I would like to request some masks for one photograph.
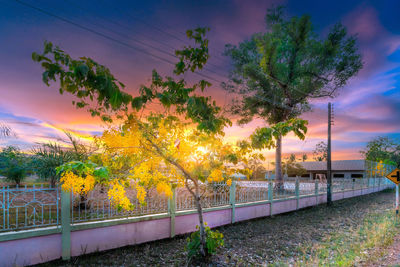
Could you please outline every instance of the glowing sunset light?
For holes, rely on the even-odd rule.
[[[44,40],[49,40],[71,52],[72,56],[89,56],[110,68],[117,78],[125,84],[127,92],[136,95],[141,84],[149,84],[152,69],[156,68],[163,74],[172,75],[168,63],[94,35],[50,17],[40,16],[34,11],[11,2],[2,11],[2,22],[7,26],[0,29],[1,35],[6,37],[2,43],[0,73],[0,121],[8,124],[17,132],[18,137],[0,141],[0,146],[17,145],[26,150],[36,143],[49,141],[62,142],[65,130],[90,143],[93,135],[100,135],[107,126],[97,118],[93,118],[82,109],[77,110],[70,104],[74,98],[68,95],[59,95],[57,85],[46,87],[41,80],[41,70],[31,59],[31,52],[40,50]],[[393,8],[387,9],[375,3],[359,4],[342,1],[330,4],[330,17],[321,16],[320,8],[308,2],[301,4],[294,1],[287,1],[289,15],[310,14],[318,28],[318,32],[324,33],[335,21],[342,21],[351,34],[358,34],[360,48],[365,65],[362,71],[345,87],[341,89],[337,98],[331,100],[335,105],[335,125],[333,129],[333,159],[347,159],[362,158],[358,152],[368,140],[378,135],[400,138],[400,92],[399,88],[400,66],[400,34],[394,30],[400,28],[399,22],[393,12],[397,3],[392,3]],[[210,25],[210,56],[211,71],[205,70],[201,73],[219,81],[227,81],[231,60],[221,55],[226,43],[236,44],[251,35],[264,29],[264,17],[266,8],[271,7],[274,1],[249,1],[245,4],[237,1],[229,4],[213,3],[204,3],[201,7],[187,3],[180,7],[158,1],[149,1],[145,3],[122,3],[119,14],[106,14],[110,18],[132,28],[138,35],[119,28],[127,36],[144,42],[172,54],[181,44],[169,35],[130,19],[124,14],[129,12],[165,31],[170,31],[182,38],[186,29],[196,25]],[[313,111],[301,116],[309,121],[309,129],[304,142],[290,135],[283,142],[283,154],[310,154],[316,143],[326,139],[327,99],[313,101]],[[86,20],[74,17],[74,7],[45,0],[40,7],[60,10],[59,14],[88,27],[93,27],[88,20],[104,25],[99,19],[98,14],[110,12],[106,4],[96,4],[94,10],[92,1],[82,3],[82,8],[90,10]],[[234,142],[248,137],[254,129],[266,125],[262,120],[256,120],[246,125],[226,128],[225,142]],[[220,88],[219,82],[211,80],[212,86],[204,91],[203,95],[210,95],[216,100],[218,105],[225,106],[230,103],[230,94]],[[151,48],[139,46],[158,56],[173,58]],[[202,77],[195,74],[188,74],[188,81],[195,81]],[[273,150],[263,152],[269,160],[273,161]],[[147,39],[150,35],[160,40],[159,44]],[[185,9],[184,14],[203,14],[200,16],[179,16]],[[139,10],[159,10],[153,15]]]

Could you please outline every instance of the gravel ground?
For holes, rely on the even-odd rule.
[[[224,235],[225,245],[218,255],[214,257],[212,266],[265,266],[278,262],[293,262],[300,255],[301,251],[333,232],[344,231],[357,227],[362,221],[366,214],[386,211],[393,207],[394,194],[391,190],[373,194],[335,202],[332,208],[323,205],[281,215],[244,222],[218,228]],[[105,252],[97,253],[74,258],[70,262],[54,261],[41,266],[184,266],[186,262],[186,253],[184,249],[187,236],[181,236],[172,239],[157,241],[141,245],[125,247]]]

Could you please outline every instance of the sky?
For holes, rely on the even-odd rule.
[[[267,8],[279,5],[286,5],[289,16],[310,15],[316,32],[323,37],[335,23],[340,22],[346,26],[350,34],[357,34],[359,47],[365,67],[341,89],[339,96],[334,99],[319,99],[312,103],[313,110],[301,116],[309,121],[309,130],[305,140],[301,141],[293,136],[287,136],[283,143],[283,153],[310,154],[317,143],[327,139],[327,102],[334,103],[334,125],[332,129],[332,159],[362,159],[360,152],[369,140],[377,136],[387,136],[400,139],[400,20],[398,16],[400,1],[395,0],[365,1],[287,1],[253,0],[155,1],[67,0],[63,1],[31,0],[0,0],[0,122],[11,126],[17,134],[17,138],[0,139],[0,147],[15,144],[26,151],[38,142],[61,142],[66,139],[64,130],[70,131],[82,139],[101,134],[106,125],[83,110],[76,110],[70,102],[74,99],[67,94],[59,95],[57,84],[47,86],[41,81],[42,68],[30,58],[33,51],[41,53],[45,39],[58,45],[73,57],[87,56],[110,68],[113,74],[125,84],[129,93],[137,94],[140,84],[148,84],[152,69],[157,69],[162,75],[171,75],[173,67],[169,62],[175,62],[173,55],[174,50],[186,44],[185,29],[207,26],[211,28],[209,35],[211,56],[207,69],[200,72],[211,79],[213,86],[205,92],[216,99],[219,105],[226,105],[230,96],[218,85],[227,80],[231,61],[222,55],[225,44],[237,44],[254,34],[265,30],[264,18]],[[231,141],[249,136],[255,128],[265,124],[257,119],[244,127],[235,126],[226,129],[226,138]],[[185,77],[193,81],[205,78],[195,74]],[[274,151],[267,151],[266,156],[272,159]]]

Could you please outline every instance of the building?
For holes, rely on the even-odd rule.
[[[367,170],[365,160],[337,160],[332,162],[332,178],[344,178],[348,179],[353,178],[363,178],[365,174],[366,168]],[[310,179],[325,179],[327,175],[327,162],[323,161],[310,161],[306,162],[298,162],[302,167],[306,169],[307,173],[306,175],[303,175],[303,177],[310,177]]]

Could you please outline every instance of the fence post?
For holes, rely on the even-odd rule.
[[[380,191],[380,186],[381,180],[382,179],[378,178],[378,191]]]
[[[174,184],[172,184],[172,197],[168,199],[168,210],[170,217],[170,237],[174,237],[175,235],[175,223],[176,205],[176,185]]]
[[[318,185],[319,183],[317,178],[315,181],[315,191],[316,201],[316,205],[318,205],[318,199],[319,191],[318,188],[319,190]]]
[[[61,235],[62,241],[62,259],[65,260],[69,260],[71,257],[71,226],[70,222],[71,222],[70,218],[71,206],[71,193],[63,190],[61,190],[61,217],[62,237]]]
[[[296,178],[295,187],[296,203],[296,210],[300,209],[299,208],[299,195],[300,197],[299,190],[299,179],[297,175]]]
[[[235,211],[236,193],[236,181],[234,180],[232,180],[232,183],[230,187],[230,195],[231,212],[231,223],[235,223]]]
[[[272,216],[273,202],[273,185],[272,181],[269,181],[268,184],[268,199],[270,203],[270,216]]]

